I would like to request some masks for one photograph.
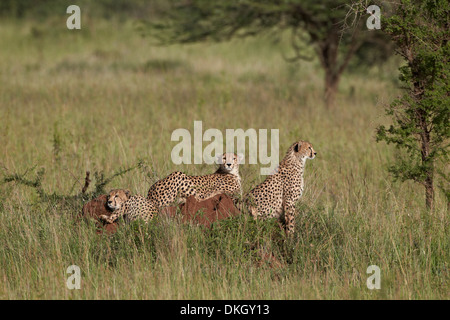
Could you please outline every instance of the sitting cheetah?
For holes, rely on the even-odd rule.
[[[157,211],[155,207],[152,202],[145,198],[139,195],[131,196],[130,191],[121,189],[114,189],[109,192],[107,203],[108,207],[112,209],[113,213],[109,216],[105,215],[100,216],[100,219],[108,223],[112,223],[120,217],[124,216],[127,221],[132,221],[138,219],[143,219],[146,223],[153,218]]]
[[[266,180],[249,192],[244,201],[251,214],[254,218],[260,217],[265,218],[273,217],[279,219],[282,213],[284,213],[286,230],[289,234],[294,231],[294,223],[295,205],[303,193],[304,183],[303,176],[306,159],[315,159],[316,153],[310,143],[305,141],[297,141],[288,150],[286,155],[279,165],[274,174],[267,177]]]
[[[232,196],[237,193],[241,194],[241,179],[239,173],[239,164],[243,156],[232,153],[225,153],[218,158],[219,167],[215,173],[203,176],[190,176],[178,171],[172,173],[164,179],[160,180],[150,187],[147,198],[159,208],[165,207],[173,203],[178,199],[180,203],[184,203],[189,196],[193,195],[198,201],[205,200],[221,193],[225,193]]]

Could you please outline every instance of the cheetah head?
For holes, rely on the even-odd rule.
[[[218,172],[234,174],[235,175],[239,175],[239,165],[243,158],[243,154],[228,153],[224,153],[224,154],[217,156],[217,162],[220,166],[218,170]]]
[[[115,210],[119,209],[125,201],[126,202],[131,196],[131,194],[129,190],[119,189],[114,189],[109,192],[107,199],[107,205],[110,209]]]
[[[293,153],[298,159],[303,160],[310,159],[314,159],[317,153],[313,148],[312,144],[306,141],[296,141],[291,147],[289,151]]]

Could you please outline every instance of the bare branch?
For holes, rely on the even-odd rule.
[[[86,170],[85,183],[81,191],[82,195],[83,193],[84,195],[87,190],[90,184],[91,180],[89,179],[90,175],[90,173],[91,172],[87,171]]]

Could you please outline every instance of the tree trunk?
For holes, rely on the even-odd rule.
[[[338,60],[339,54],[339,50],[340,34],[338,28],[333,28],[328,31],[327,39],[320,44],[317,52],[322,66],[325,72],[325,89],[324,96],[326,105],[328,108],[336,106],[336,97],[338,92],[338,88],[341,76],[347,67],[350,60],[356,51],[362,43],[355,40],[356,37],[353,38],[351,44],[346,48],[346,52],[341,52],[342,58]]]
[[[421,125],[421,131],[422,129],[421,138],[422,142],[421,147],[422,160],[422,164],[426,165],[426,177],[424,181],[426,201],[426,207],[431,213],[433,209],[434,195],[433,176],[434,170],[432,161],[430,159],[430,139],[431,139],[429,131],[428,131],[426,119],[422,111],[419,111],[419,117]]]
[[[425,185],[426,193],[425,191],[426,197],[426,206],[429,212],[432,212],[434,208],[434,196],[433,177],[432,172],[428,172],[430,173],[427,173],[427,177],[425,181]]]
[[[335,106],[336,102],[336,97],[338,90],[339,82],[340,78],[340,74],[335,74],[334,70],[326,69],[325,72],[325,86],[324,91],[325,101],[327,108],[331,108]]]
[[[420,127],[421,153],[422,163],[426,169],[425,174],[425,179],[423,183],[425,188],[425,201],[427,209],[430,213],[433,211],[434,199],[434,190],[433,181],[434,167],[433,160],[430,156],[431,152],[431,139],[429,126],[431,125],[426,113],[423,109],[419,109],[416,111],[419,127]],[[425,89],[423,85],[419,80],[414,82],[413,96],[417,103],[421,100]],[[414,60],[410,60],[410,64],[414,78],[415,79],[420,79],[420,74],[414,67]]]
[[[428,123],[425,111],[419,109],[417,112],[421,132],[420,133],[421,145],[422,163],[426,168],[424,184],[425,188],[425,203],[427,207],[428,211],[432,212],[433,210],[434,195],[433,178],[434,169],[433,165],[433,161],[430,157],[431,150],[431,140],[430,131],[428,128]],[[417,94],[416,97],[421,95]]]

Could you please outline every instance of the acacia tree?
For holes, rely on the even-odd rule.
[[[295,55],[285,59],[291,61],[313,58],[305,54],[305,47],[312,45],[325,73],[324,95],[327,106],[333,106],[341,76],[346,69],[352,57],[364,44],[379,40],[380,33],[370,32],[365,28],[365,19],[357,19],[350,30],[345,28],[345,22],[348,17],[348,0],[332,0],[322,1],[300,0],[231,0],[223,1],[201,0],[172,1],[165,9],[160,20],[149,22],[153,35],[159,39],[161,44],[187,43],[211,40],[216,41],[224,41],[236,37],[252,36],[266,32],[270,32],[274,35],[279,36],[286,30],[290,30],[291,37],[290,41]]]
[[[425,187],[426,206],[429,210],[433,209],[435,190],[435,178],[437,173],[443,178],[441,187],[449,198],[448,154],[450,131],[449,121],[450,115],[450,65],[449,61],[450,55],[450,9],[447,0],[427,0],[423,1],[409,0],[398,0],[392,14],[382,21],[384,32],[390,36],[396,45],[398,54],[405,60],[406,64],[400,68],[400,80],[405,84],[404,94],[395,100],[387,107],[386,111],[392,118],[393,124],[388,127],[380,126],[377,130],[377,141],[384,141],[395,144],[400,151],[397,156],[397,161],[390,167],[390,171],[396,179],[416,181]]]

